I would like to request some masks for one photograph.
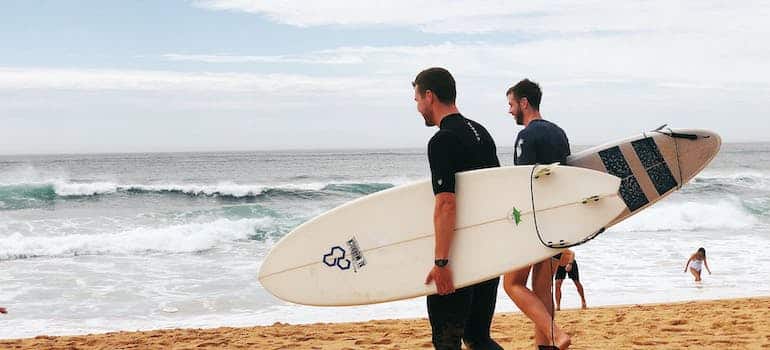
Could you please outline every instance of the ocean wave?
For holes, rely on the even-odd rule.
[[[754,171],[739,171],[727,173],[706,173],[698,176],[681,189],[684,194],[697,194],[723,195],[728,194],[739,195],[751,193],[759,193],[770,192],[770,174]]]
[[[57,181],[52,184],[53,189],[57,196],[66,197],[90,196],[113,193],[118,191],[119,187],[112,183],[108,182],[71,182]]]
[[[197,197],[199,196],[238,199],[265,197],[274,198],[287,197],[312,198],[327,194],[342,193],[362,195],[377,192],[394,186],[394,183],[376,182],[340,182],[330,183],[316,182],[293,184],[262,185],[258,184],[240,184],[225,182],[214,184],[120,184],[109,182],[72,182],[55,180],[54,181],[38,183],[0,184],[0,209],[21,209],[39,206],[56,199],[66,199],[109,195],[118,193],[133,194],[177,194]]]
[[[323,190],[328,191],[336,191],[352,193],[361,194],[368,194],[384,190],[394,186],[393,184],[389,183],[341,183],[339,184],[331,184],[324,187]]]
[[[770,208],[747,208],[749,204],[736,200],[722,200],[708,203],[700,202],[669,202],[659,203],[614,226],[612,229],[623,232],[647,232],[670,231],[703,231],[749,229],[762,221],[758,216],[769,212]],[[752,213],[750,209],[757,211]]]
[[[709,183],[728,183],[748,185],[752,185],[761,184],[770,185],[770,174],[757,171],[735,171],[737,172],[721,173],[704,173],[697,176],[693,179],[694,182]]]
[[[236,220],[220,219],[204,223],[192,223],[180,224],[163,227],[142,227],[114,233],[88,234],[73,234],[58,236],[32,236],[15,233],[0,238],[0,260],[8,260],[38,257],[53,257],[87,255],[132,255],[154,253],[185,253],[205,251],[216,247],[224,243],[249,239],[260,236],[275,226],[273,218],[253,218]]]

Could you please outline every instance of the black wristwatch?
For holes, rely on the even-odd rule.
[[[447,259],[435,259],[434,262],[435,265],[439,267],[444,267],[448,264],[449,260]]]

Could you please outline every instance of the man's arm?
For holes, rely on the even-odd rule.
[[[439,193],[435,196],[434,219],[435,238],[434,259],[439,260],[448,259],[455,233],[456,209],[456,202],[454,193],[447,192]],[[435,282],[438,295],[445,295],[453,293],[455,290],[452,273],[450,264],[440,268],[439,266],[434,266],[426,278],[426,283]]]
[[[454,193],[448,192],[444,192],[435,195],[434,219],[433,217],[435,232],[435,250],[434,255],[435,259],[448,259],[451,246],[453,241],[456,219],[456,197]]]
[[[435,242],[433,259],[438,260],[451,259],[450,255],[454,234],[456,217],[455,180],[456,168],[454,158],[458,156],[458,140],[452,134],[439,132],[431,141],[428,148],[428,156],[430,164],[433,189],[435,196],[435,202],[433,219],[434,223]],[[454,288],[450,264],[442,267],[434,265],[426,278],[425,283],[435,282],[438,294],[443,295],[454,293]]]

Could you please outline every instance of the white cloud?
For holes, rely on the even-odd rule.
[[[417,25],[450,19],[466,18],[470,15],[493,15],[501,8],[505,8],[505,1],[479,2],[472,6],[460,2],[424,1],[417,4],[413,2],[403,0],[381,1],[354,1],[334,0],[313,2],[301,1],[279,1],[219,0],[203,0],[195,3],[200,7],[217,10],[240,11],[264,15],[278,22],[302,27],[337,24],[342,25],[358,25],[379,24],[402,25]],[[473,9],[469,14],[469,8]]]
[[[403,0],[383,1],[361,1],[331,0],[314,2],[275,0],[198,0],[196,6],[216,10],[240,11],[262,15],[276,22],[305,27],[329,25],[347,26],[378,25],[410,27],[429,32],[456,33],[512,32],[511,40],[501,41],[501,36],[478,35],[480,43],[450,43],[420,46],[362,47],[346,47],[282,56],[175,55],[166,58],[208,62],[355,65],[381,75],[397,74],[411,76],[420,69],[430,66],[444,66],[461,75],[489,80],[496,78],[514,79],[525,75],[555,84],[573,84],[578,81],[627,81],[661,85],[666,88],[693,86],[714,89],[766,88],[770,79],[770,46],[764,44],[770,34],[770,3],[765,0],[755,0],[732,3],[717,1],[674,2],[659,0],[629,2],[592,0],[584,1],[516,2],[497,0],[466,1],[434,0],[415,2]]]
[[[446,66],[455,73],[482,84],[493,79],[511,80],[527,76],[537,80],[546,80],[555,85],[584,85],[613,82],[660,84],[664,82],[669,87],[695,86],[716,88],[741,85],[747,88],[767,87],[770,82],[770,73],[765,62],[770,61],[770,47],[747,46],[741,41],[723,42],[719,51],[715,52],[710,38],[687,34],[672,36],[655,33],[637,33],[632,35],[549,39],[513,44],[484,43],[462,44],[448,43],[422,46],[350,47],[315,51],[289,56],[232,56],[167,54],[166,59],[216,63],[260,63],[354,65],[370,72],[366,79],[381,77],[409,79],[421,69],[431,66]],[[401,89],[400,85],[394,83],[393,88]]]
[[[0,66],[0,153],[37,151],[92,150],[144,150],[423,146],[432,130],[423,129],[413,103],[409,84],[419,70],[433,66],[448,67],[458,81],[459,105],[464,114],[485,124],[502,146],[511,143],[515,131],[506,110],[504,90],[524,76],[541,82],[545,93],[543,112],[564,127],[575,143],[596,143],[670,122],[673,126],[713,128],[730,140],[766,140],[770,131],[762,119],[770,86],[770,47],[764,43],[770,35],[770,7],[762,2],[727,3],[711,1],[681,3],[656,0],[640,2],[561,1],[544,3],[501,1],[356,2],[332,0],[317,2],[224,0],[202,0],[195,3],[204,8],[255,13],[276,22],[305,27],[332,25],[357,30],[362,26],[395,26],[448,34],[432,45],[329,47],[321,50],[263,55],[173,52],[160,57],[169,62],[186,62],[200,71],[36,68]],[[476,33],[453,40],[452,33]],[[260,74],[237,71],[243,69],[259,68]],[[142,135],[141,149],[137,148],[136,135]],[[205,70],[232,71],[214,74]],[[417,34],[419,39],[436,37]]]
[[[98,125],[104,139],[93,141],[94,149],[122,140],[124,146],[136,143],[132,135],[156,129],[157,135],[146,143],[174,149],[167,138],[181,126],[194,132],[183,143],[213,148],[356,147],[423,145],[430,131],[419,128],[409,83],[419,70],[435,65],[449,68],[457,78],[460,110],[487,126],[501,145],[510,144],[514,133],[503,95],[506,88],[525,76],[541,82],[545,93],[543,112],[564,127],[576,143],[590,144],[652,128],[669,121],[673,126],[713,128],[723,134],[728,141],[767,140],[768,123],[761,123],[770,86],[770,46],[763,44],[770,35],[770,7],[756,1],[733,4],[705,1],[684,4],[653,0],[642,2],[556,2],[545,4],[495,1],[467,2],[351,2],[334,0],[315,2],[209,0],[196,3],[206,8],[257,13],[277,22],[306,27],[332,25],[356,27],[372,25],[399,26],[440,33],[513,32],[508,41],[503,34],[475,36],[476,42],[454,40],[427,45],[337,47],[290,54],[252,55],[172,52],[162,56],[165,61],[198,63],[198,69],[236,70],[265,64],[271,74],[190,72],[147,70],[115,70],[0,67],[0,117],[5,117],[1,147],[29,148],[39,126],[58,117],[115,120]],[[64,133],[68,125],[51,124],[49,133],[63,145],[72,140],[91,140],[80,123]],[[121,121],[127,129],[113,130]]]
[[[491,0],[468,1],[444,0],[429,0],[417,2],[405,0],[375,1],[358,1],[336,0],[313,1],[257,0],[200,0],[194,3],[200,7],[215,10],[239,11],[262,15],[276,22],[302,27],[330,25],[354,26],[369,25],[381,25],[414,27],[427,32],[449,33],[492,32],[567,33],[605,31],[642,31],[689,32],[706,30],[716,33],[728,31],[754,33],[760,32],[767,33],[770,26],[765,20],[770,12],[770,6],[763,0],[743,1],[736,3],[717,1],[700,1],[674,2],[662,0],[640,1],[571,1],[567,0],[540,2]]]
[[[431,32],[487,32],[492,31],[561,32],[605,30],[637,30],[651,20],[677,8],[664,1],[647,1],[642,3],[585,1],[517,2],[498,0],[462,1],[431,0],[416,2],[405,0],[377,1],[360,1],[330,0],[314,2],[271,0],[201,0],[195,3],[200,7],[215,10],[239,11],[263,15],[276,22],[302,27],[329,25],[341,25],[345,26],[368,25],[410,26]],[[629,16],[636,19],[629,22]]]
[[[353,94],[364,95],[381,93],[382,87],[394,84],[385,79],[369,77],[318,77],[294,74],[264,74],[185,72],[142,70],[121,70],[21,68],[0,67],[0,89],[15,90],[78,90],[95,91],[118,90],[141,91],[190,92],[204,92],[211,91],[253,93],[288,96],[315,94]]]
[[[315,55],[311,56],[305,55],[282,55],[260,56],[217,54],[166,54],[162,57],[170,61],[181,61],[211,63],[289,63],[312,64],[330,64],[334,65],[351,64],[357,64],[362,62],[360,57],[351,55],[347,56],[339,52],[327,51],[317,51]]]

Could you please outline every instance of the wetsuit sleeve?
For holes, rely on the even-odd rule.
[[[457,150],[459,145],[459,140],[448,133],[439,131],[430,141],[428,147],[428,156],[430,165],[433,191],[436,194],[446,192],[455,193],[455,175],[457,168],[453,159],[458,156]]]
[[[500,163],[499,159],[497,155],[497,148],[493,141],[491,147],[492,149],[494,166],[496,167],[500,167]],[[491,137],[490,135],[490,140],[492,140]]]
[[[519,155],[517,159],[516,165],[532,165],[537,164],[538,157],[537,152],[536,138],[531,135],[527,135],[521,138],[519,146],[521,150]]]

